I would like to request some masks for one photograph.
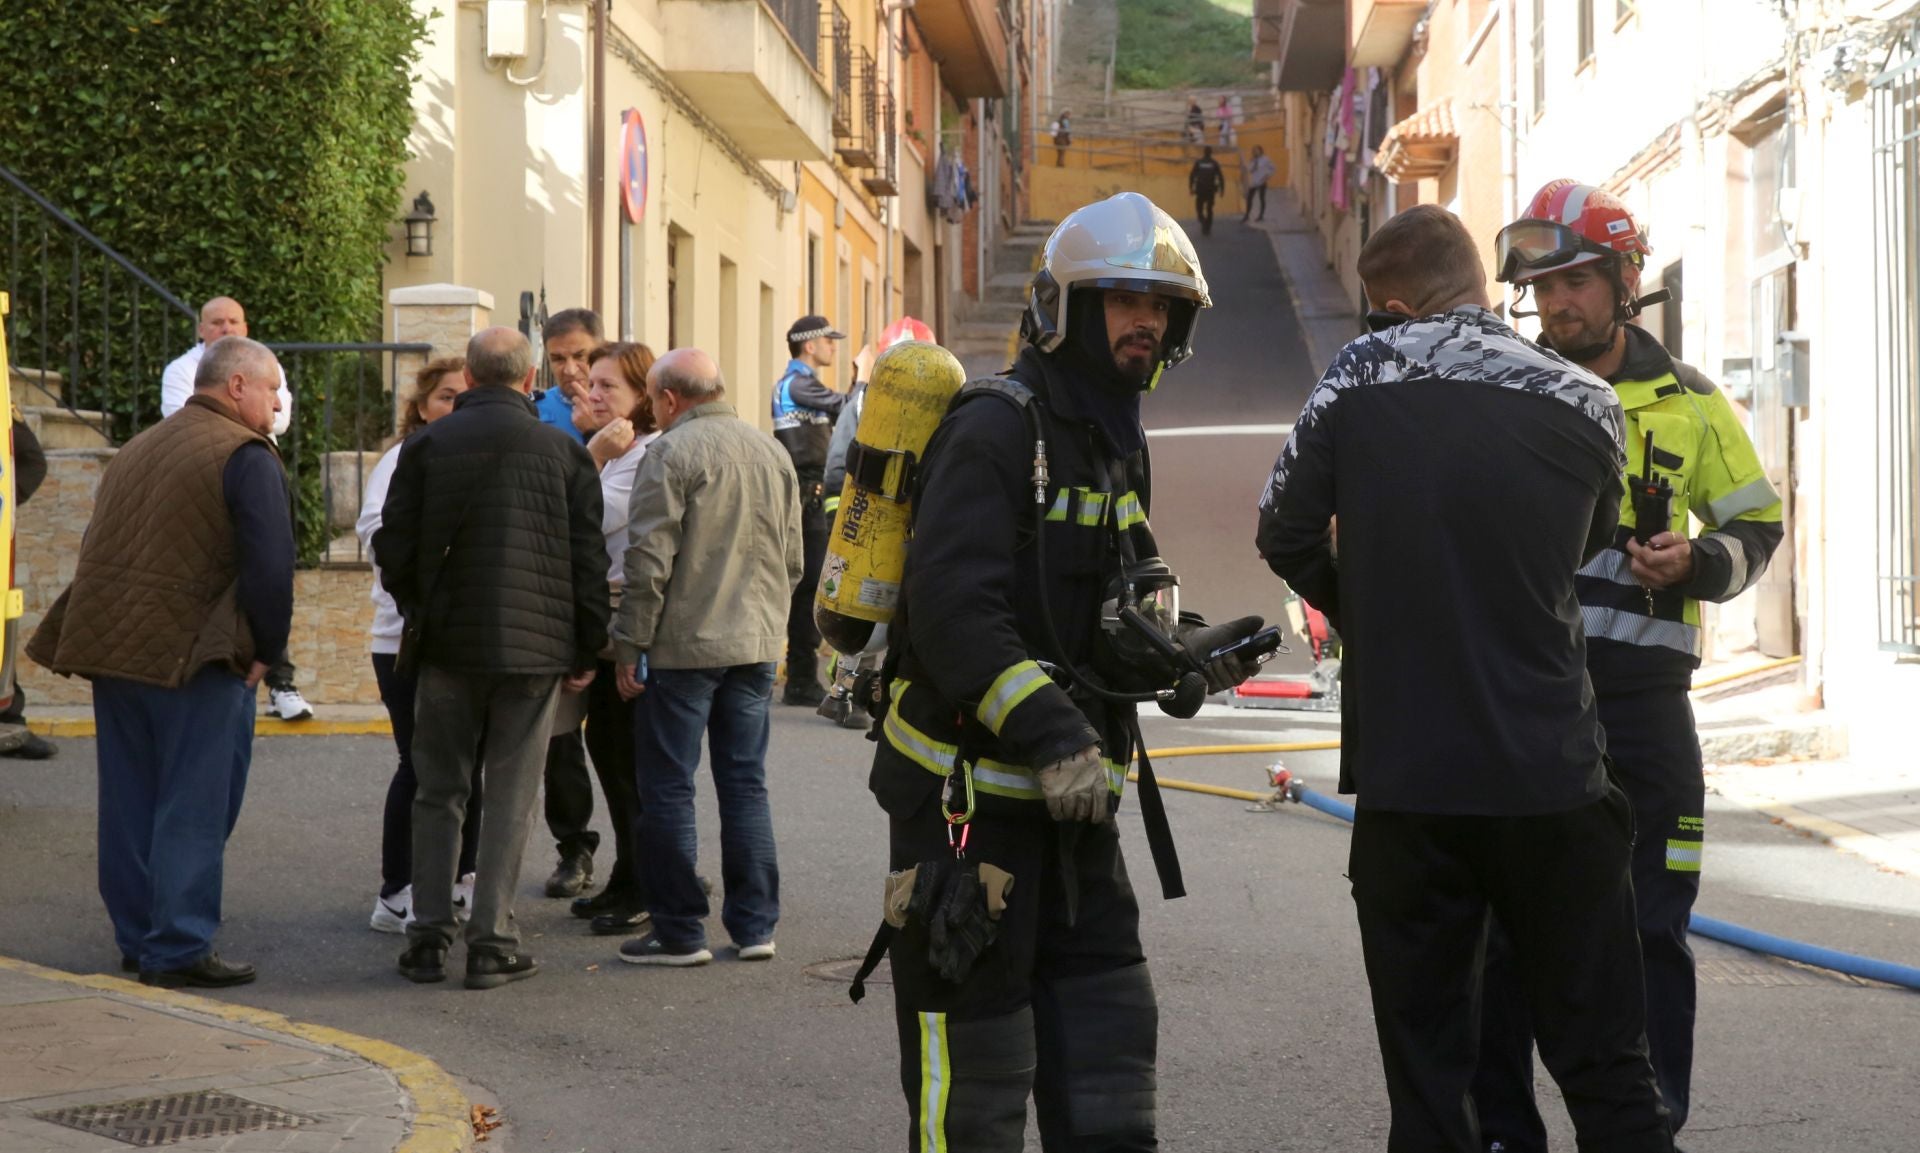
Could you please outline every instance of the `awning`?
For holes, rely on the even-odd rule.
[[[1458,150],[1458,136],[1453,115],[1452,102],[1448,99],[1422,109],[1393,126],[1381,143],[1374,166],[1392,181],[1401,182],[1438,177],[1454,164]]]

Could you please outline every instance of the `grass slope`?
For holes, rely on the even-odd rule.
[[[1117,88],[1172,89],[1258,86],[1266,82],[1267,68],[1253,61],[1249,19],[1251,0],[1224,0],[1220,4],[1201,0],[1118,0],[1119,28],[1114,84]]]

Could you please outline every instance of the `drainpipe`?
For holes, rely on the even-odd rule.
[[[592,5],[593,18],[591,28],[592,82],[589,99],[588,180],[588,212],[590,220],[589,302],[596,315],[602,314],[603,246],[606,166],[605,115],[605,82],[607,51],[606,23],[610,18],[611,0]]]
[[[888,90],[894,101],[894,122],[888,125],[888,144],[897,182],[900,173],[898,119],[899,109],[903,102],[898,89],[898,59],[904,40],[904,27],[898,37],[895,33],[895,19],[904,20],[903,12],[914,7],[916,0],[891,0],[881,9],[888,41]],[[894,285],[893,262],[895,232],[899,222],[898,191],[881,205],[884,240],[883,275],[883,289],[878,322],[883,330],[891,321],[892,296]]]

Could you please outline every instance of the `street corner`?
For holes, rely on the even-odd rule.
[[[288,1019],[277,1013],[97,974],[74,974],[0,956],[0,1148],[60,1151],[166,1144],[193,1148],[198,1141],[220,1137],[225,1153],[372,1151],[455,1153],[473,1148],[476,1128],[498,1127],[494,1111],[478,1112],[449,1074],[425,1057],[379,1040]]]

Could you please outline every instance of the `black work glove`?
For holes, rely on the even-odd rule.
[[[982,953],[990,946],[997,935],[997,923],[990,917],[986,893],[975,864],[938,859],[920,863],[907,915],[925,925],[928,933],[928,959],[940,978],[955,983],[963,982]]]
[[[1260,662],[1250,653],[1234,653],[1210,660],[1208,655],[1216,650],[1251,636],[1264,627],[1264,619],[1256,614],[1217,625],[1207,625],[1202,621],[1182,622],[1177,639],[1201,668],[1210,692],[1226,692],[1259,672]]]

